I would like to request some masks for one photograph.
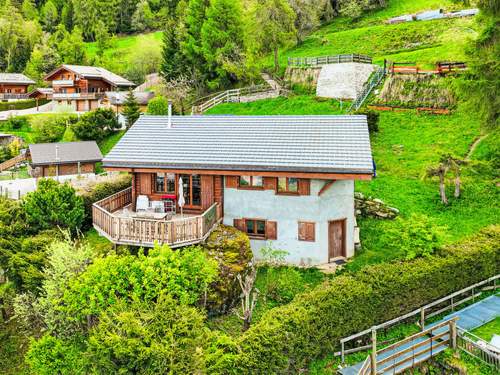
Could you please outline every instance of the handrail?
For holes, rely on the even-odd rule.
[[[26,154],[21,154],[14,157],[1,163],[0,164],[0,172],[9,169],[14,166],[18,163],[23,161],[27,159],[27,158]]]
[[[289,66],[319,66],[331,64],[354,62],[371,64],[373,59],[369,56],[360,54],[340,54],[336,55],[313,57],[289,57],[287,62]]]
[[[368,97],[374,87],[378,85],[385,75],[385,69],[377,66],[377,69],[368,82],[365,82],[361,91],[356,98],[352,103],[349,109],[349,112],[355,111],[359,109],[364,102]]]
[[[494,352],[486,341],[466,330],[458,328],[457,344],[458,348],[462,350],[485,363],[490,366],[494,367],[498,370],[500,370],[500,354]],[[486,345],[480,345],[479,342],[484,342]]]

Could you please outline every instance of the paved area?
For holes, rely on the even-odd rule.
[[[0,121],[3,120],[7,120],[9,117],[14,116],[28,115],[32,114],[43,113],[52,112],[53,108],[52,102],[48,103],[38,107],[39,108],[35,107],[21,110],[12,110],[4,111],[0,112]]]
[[[320,97],[325,97],[339,99],[355,99],[357,95],[362,89],[365,82],[367,82],[371,74],[375,69],[376,66],[371,64],[357,63],[341,63],[339,64],[328,64],[323,66],[319,75],[317,85],[316,95]]]

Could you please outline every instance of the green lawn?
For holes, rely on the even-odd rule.
[[[473,334],[479,337],[488,342],[491,340],[494,334],[499,335],[500,335],[500,317],[497,317],[496,319],[472,331]]]

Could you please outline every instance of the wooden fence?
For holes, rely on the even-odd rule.
[[[458,332],[457,345],[460,349],[477,358],[485,363],[490,366],[495,368],[500,371],[500,353],[492,350],[485,341],[471,333],[465,330],[458,328]]]
[[[345,355],[369,349],[372,345],[364,345],[349,349],[345,348],[346,344],[355,340],[359,341],[364,337],[373,333],[374,330],[386,329],[395,325],[410,321],[413,318],[417,317],[421,329],[425,329],[426,320],[447,311],[454,311],[459,306],[470,301],[474,302],[481,294],[480,289],[496,289],[500,286],[497,281],[500,278],[500,274],[465,288],[435,301],[403,315],[375,326],[347,337],[340,340],[341,346],[341,352],[335,354],[342,356],[341,357],[344,364]]]
[[[17,156],[6,161],[2,163],[0,163],[0,172],[9,169],[13,167],[17,164],[21,162],[26,160],[27,158],[26,154],[21,154]]]
[[[318,67],[323,65],[354,62],[370,64],[372,63],[372,59],[370,56],[358,54],[343,54],[339,55],[328,56],[312,57],[288,57],[288,66],[293,67]]]
[[[155,243],[168,244],[173,247],[183,246],[202,241],[209,233],[219,219],[220,215],[217,202],[201,215],[176,218],[170,220],[133,217],[128,217],[112,214],[116,211],[132,203],[132,188],[128,188],[122,191],[95,203],[92,208],[93,220],[94,227],[111,241],[118,244],[125,244],[152,247]]]

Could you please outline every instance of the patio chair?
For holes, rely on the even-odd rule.
[[[156,213],[165,213],[165,209],[164,202],[160,201],[151,201],[151,207],[154,211]]]
[[[145,195],[140,195],[137,197],[136,206],[136,210],[137,212],[142,211],[147,211],[149,208],[149,198]]]

